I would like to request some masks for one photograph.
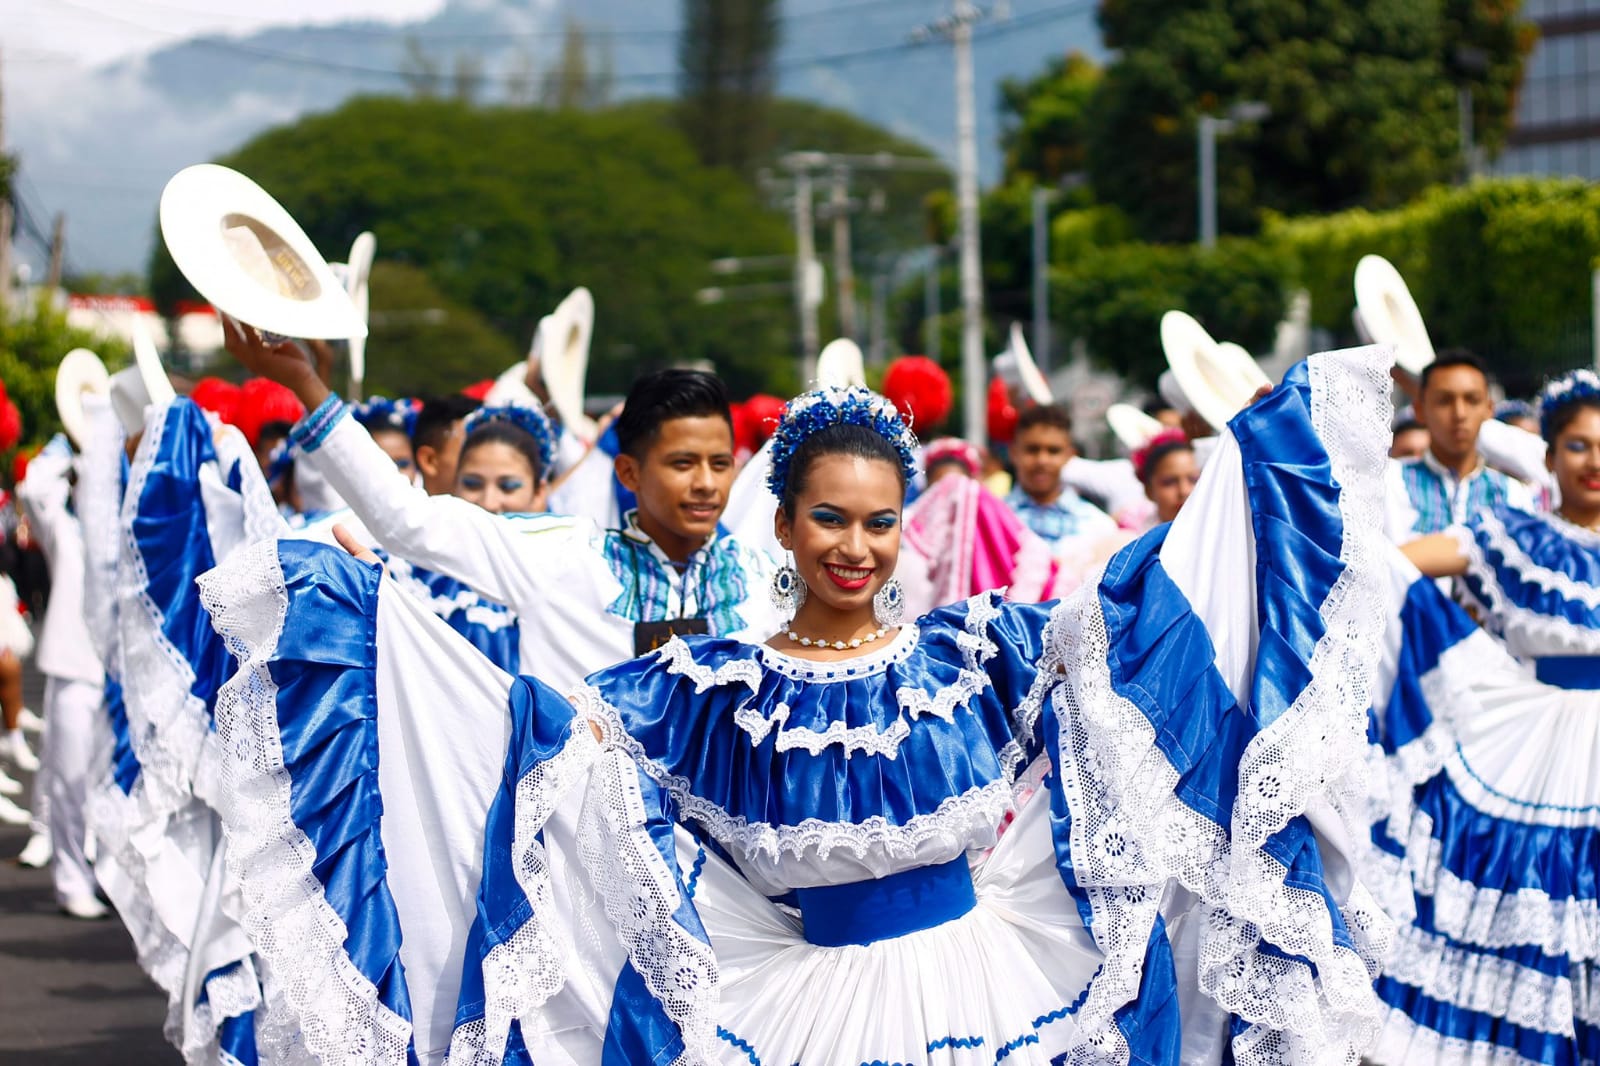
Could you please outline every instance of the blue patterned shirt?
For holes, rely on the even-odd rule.
[[[1087,535],[1104,535],[1116,530],[1116,522],[1103,511],[1086,501],[1070,488],[1064,488],[1055,501],[1043,504],[1036,501],[1020,487],[1014,487],[1004,501],[1029,529],[1052,546],[1064,540]]]
[[[622,588],[622,593],[606,610],[634,622],[659,622],[683,618],[706,617],[710,635],[731,635],[747,628],[750,622],[739,613],[751,591],[752,583],[759,582],[771,568],[764,558],[745,548],[719,526],[715,535],[682,566],[676,564],[638,527],[636,510],[629,510],[622,529],[608,530],[603,537],[603,555]]]
[[[1414,537],[1441,532],[1455,525],[1464,525],[1474,516],[1508,504],[1526,510],[1533,510],[1532,494],[1525,485],[1485,465],[1480,458],[1477,468],[1460,478],[1429,451],[1419,458],[1399,461],[1391,465],[1387,525],[1390,538],[1401,543]]]

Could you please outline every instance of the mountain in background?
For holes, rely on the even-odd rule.
[[[367,22],[271,29],[244,36],[201,36],[75,77],[41,82],[9,100],[7,139],[22,161],[21,207],[33,217],[60,210],[68,215],[68,267],[70,272],[142,270],[147,260],[160,190],[176,169],[226,153],[258,132],[310,112],[327,110],[356,94],[407,94],[433,70],[440,94],[452,93],[456,71],[477,72],[479,101],[487,103],[535,94],[541,77],[555,67],[569,17],[582,26],[590,46],[589,67],[610,69],[614,99],[672,95],[676,85],[678,3],[634,0],[451,0],[436,16],[403,25]],[[942,0],[787,0],[779,59],[779,92],[847,110],[953,158],[953,73],[950,47],[941,42],[911,46],[910,30],[949,8]],[[982,172],[990,180],[999,173],[997,88],[1001,78],[1033,75],[1049,57],[1070,50],[1099,51],[1092,4],[1083,0],[1015,0],[1008,20],[980,31],[975,57]],[[35,229],[48,227],[48,218],[30,217]]]

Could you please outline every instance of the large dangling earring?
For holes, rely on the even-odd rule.
[[[798,572],[792,565],[786,564],[775,572],[771,580],[770,594],[773,605],[780,612],[792,620],[806,600],[807,589]]]
[[[897,577],[891,577],[874,596],[873,603],[875,620],[882,627],[887,629],[899,625],[903,619],[905,606],[904,588]]]

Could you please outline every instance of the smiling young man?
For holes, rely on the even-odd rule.
[[[1485,365],[1472,353],[1456,349],[1444,351],[1422,372],[1415,414],[1429,435],[1427,450],[1418,458],[1396,461],[1390,465],[1386,525],[1390,538],[1399,543],[1465,523],[1473,514],[1505,503],[1532,510],[1532,495],[1524,484],[1488,466],[1479,450],[1479,431],[1493,416],[1490,375]]]
[[[1057,549],[1065,542],[1083,536],[1103,536],[1115,530],[1117,524],[1110,516],[1082,498],[1063,482],[1063,471],[1075,452],[1071,434],[1071,419],[1065,409],[1055,404],[1030,407],[1020,415],[1010,451],[1015,471],[1015,485],[1005,502],[1033,532]]]
[[[228,349],[250,370],[292,388],[309,412],[292,432],[300,463],[325,478],[384,551],[412,565],[458,580],[486,599],[509,607],[518,618],[520,669],[566,692],[595,670],[658,647],[675,633],[699,632],[759,641],[776,631],[778,621],[766,590],[774,565],[764,554],[743,547],[718,526],[733,476],[731,419],[725,389],[715,375],[673,369],[648,375],[633,386],[618,422],[617,476],[637,499],[618,528],[599,532],[591,520],[557,515],[511,516],[493,514],[457,496],[418,493],[291,345],[271,344],[249,328],[228,334]]]

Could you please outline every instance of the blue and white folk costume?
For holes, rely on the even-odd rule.
[[[485,599],[508,606],[518,619],[521,669],[565,692],[592,671],[634,655],[639,625],[697,619],[710,634],[762,640],[776,630],[778,620],[766,597],[772,561],[721,531],[680,567],[643,533],[630,513],[621,528],[598,533],[587,520],[554,515],[507,517],[494,515],[462,499],[418,493],[334,397],[294,428],[293,437],[300,452],[299,463],[317,471],[334,487],[384,549],[413,565],[457,580]]]
[[[871,655],[825,664],[723,636],[688,637],[594,675],[567,700],[539,681],[499,673],[374,568],[318,544],[262,543],[201,578],[202,598],[243,665],[217,702],[230,862],[240,862],[248,927],[289,994],[281,1005],[315,1054],[385,1061],[659,1063],[1352,1062],[1369,1036],[1385,925],[1348,863],[1357,827],[1368,686],[1381,616],[1381,486],[1388,362],[1365,350],[1317,356],[1235,421],[1183,516],[1121,551],[1098,577],[1058,607],[1007,604],[988,594],[921,618]],[[1029,763],[1045,786],[1017,812],[1012,791]]]
[[[90,824],[98,845],[96,874],[133,938],[139,962],[169,997],[166,1034],[191,1063],[254,1064],[261,981],[249,939],[230,918],[232,890],[221,862],[211,710],[217,689],[230,674],[229,654],[199,606],[193,579],[249,541],[275,537],[285,531],[249,446],[236,430],[216,424],[185,398],[148,410],[142,438],[124,479],[121,432],[105,406],[86,399],[93,437],[82,486],[95,502],[86,515],[88,572],[97,580],[91,624],[108,665],[100,770],[90,798]]]
[[[1600,535],[1552,516],[1500,508],[1454,530],[1469,566],[1459,585],[1485,622],[1486,632],[1399,559],[1391,595],[1393,616],[1374,720],[1373,866],[1369,873],[1386,909],[1402,924],[1378,987],[1385,1009],[1383,1029],[1368,1057],[1380,1064],[1573,1064],[1600,1061],[1600,779],[1593,770],[1600,748]]]

